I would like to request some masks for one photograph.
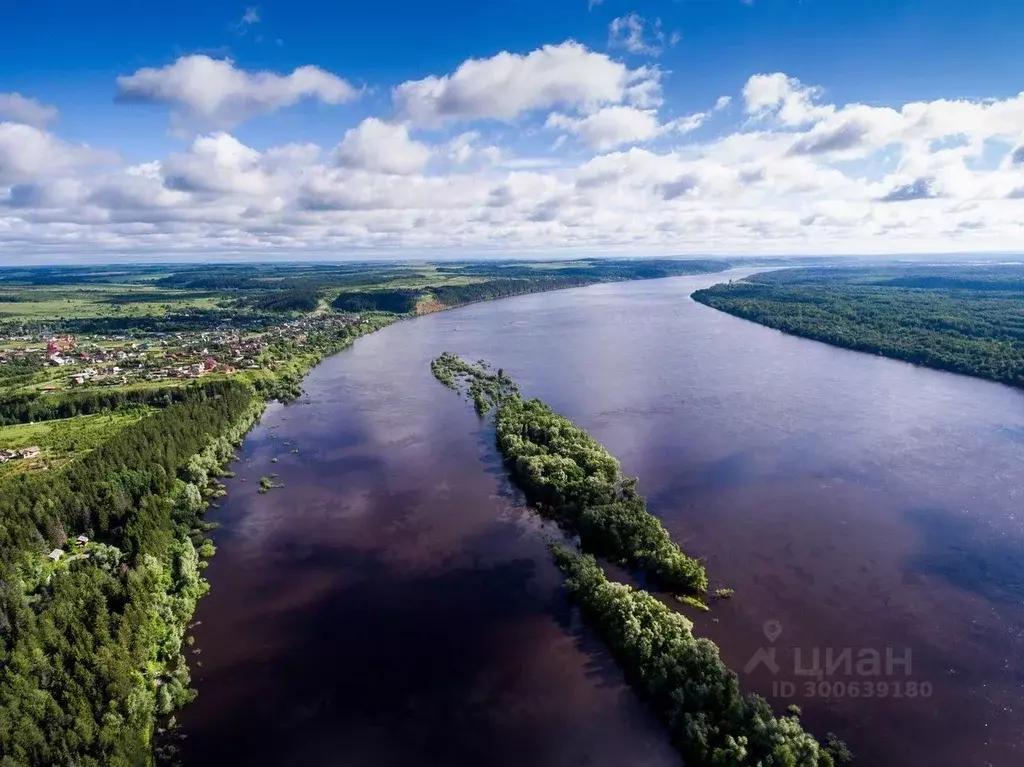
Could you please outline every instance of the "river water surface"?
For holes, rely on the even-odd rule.
[[[565,601],[537,522],[505,480],[489,430],[468,404],[432,379],[428,362],[445,349],[505,368],[528,396],[540,397],[587,429],[617,456],[683,548],[706,559],[713,586],[733,587],[737,596],[694,618],[698,633],[713,638],[745,688],[763,694],[779,709],[799,704],[805,725],[819,735],[835,730],[849,742],[862,766],[1017,767],[1024,756],[1024,395],[1009,388],[798,339],[697,305],[688,294],[726,277],[708,275],[588,287],[483,303],[398,324],[364,338],[311,373],[301,402],[271,408],[241,450],[228,500],[209,518],[221,523],[208,576],[213,589],[198,607],[193,677],[201,696],[182,713],[186,764],[402,766],[415,765],[650,767],[680,764],[657,724]],[[284,487],[257,495],[259,477],[276,471]]]

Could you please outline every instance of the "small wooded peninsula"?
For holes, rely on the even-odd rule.
[[[696,291],[692,297],[700,303],[785,332],[838,346],[1024,388],[1024,266],[1019,265],[893,266],[797,269],[774,271]]]
[[[765,699],[741,693],[737,676],[724,665],[713,642],[693,636],[693,623],[644,590],[608,580],[596,557],[628,565],[667,589],[703,596],[709,587],[703,563],[686,555],[652,514],[637,489],[637,479],[624,477],[617,460],[587,433],[537,399],[524,400],[515,382],[502,369],[494,370],[485,362],[470,363],[446,352],[430,364],[434,376],[445,385],[473,400],[477,413],[485,417],[493,408],[497,444],[512,478],[539,513],[555,520],[564,531],[579,538],[579,553],[561,544],[551,544],[556,563],[566,576],[567,587],[588,622],[607,644],[635,691],[651,705],[688,764],[714,766],[828,767],[849,761],[850,754],[841,740],[830,734],[824,745],[803,729],[796,715],[777,717]]]

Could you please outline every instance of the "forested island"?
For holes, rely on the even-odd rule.
[[[682,552],[658,519],[648,512],[636,479],[624,476],[616,459],[583,430],[539,400],[524,400],[516,384],[501,369],[493,370],[485,362],[469,363],[447,352],[430,364],[433,374],[441,383],[472,400],[481,417],[493,411],[497,446],[514,481],[541,514],[556,521],[566,533],[578,537],[580,553],[557,543],[552,545],[556,562],[566,575],[567,588],[596,632],[605,640],[636,693],[650,704],[688,764],[698,767],[738,766],[781,767],[827,767],[850,760],[845,744],[830,734],[824,746],[804,730],[796,716],[777,717],[765,699],[740,692],[737,676],[724,665],[713,642],[693,636],[691,622],[646,591],[608,580],[596,557],[631,567],[659,587],[703,598],[709,585],[703,564]]]
[[[7,765],[73,764],[118,767],[173,760],[172,745],[157,736],[174,725],[173,710],[193,698],[186,655],[188,625],[198,600],[209,589],[201,573],[215,549],[203,513],[225,490],[219,481],[237,446],[270,399],[289,401],[301,396],[302,377],[319,361],[350,346],[359,337],[410,316],[478,300],[608,281],[707,272],[726,267],[724,261],[584,261],[540,263],[356,264],[311,265],[34,267],[0,269],[0,584],[0,763]],[[270,475],[263,490],[280,486]]]
[[[537,399],[525,401],[503,371],[493,372],[484,364],[470,364],[447,352],[432,363],[432,371],[438,380],[453,389],[465,388],[481,416],[495,407],[498,446],[514,477],[531,502],[580,538],[584,551],[613,558],[641,570],[668,590],[702,596],[707,590],[707,577],[702,564],[684,554],[656,517],[647,512],[645,499],[637,492],[637,480],[623,476],[618,461],[584,431]]]
[[[847,348],[1021,387],[1024,381],[1024,265],[974,266],[897,266],[791,269],[769,272],[695,292],[692,298],[706,305],[785,332]]]

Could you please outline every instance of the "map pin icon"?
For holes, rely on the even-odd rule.
[[[781,635],[783,631],[781,623],[778,620],[772,619],[765,622],[763,626],[763,633],[770,642],[775,642]]]

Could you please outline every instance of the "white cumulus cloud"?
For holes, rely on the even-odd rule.
[[[261,195],[269,190],[268,178],[261,167],[262,154],[245,145],[229,134],[222,132],[196,138],[185,153],[173,155],[162,165],[164,184],[167,188],[183,192],[225,194],[236,192]]]
[[[399,108],[346,124],[337,146],[245,140],[224,130],[209,130],[175,151],[124,167],[114,157],[21,122],[0,123],[0,258],[119,252],[143,256],[288,254],[300,258],[347,253],[400,257],[407,253],[515,253],[528,248],[571,253],[880,253],[1018,250],[1024,236],[1024,96],[883,104],[832,102],[822,90],[780,73],[755,75],[737,88],[738,107],[723,114],[731,99],[725,95],[705,111],[674,119],[662,107],[661,72],[653,68],[633,68],[571,42],[521,55],[507,54],[466,62],[453,73],[399,86],[394,95]],[[570,150],[553,147],[545,130],[559,132]],[[213,97],[203,113],[218,115],[222,102]],[[464,128],[447,124],[459,121],[482,121]],[[739,125],[726,117],[742,111]]]
[[[95,150],[89,147],[70,144],[43,130],[26,124],[5,122],[0,124],[0,186],[15,184],[69,171],[77,166],[82,166],[116,162],[118,157],[114,153]]]
[[[817,107],[813,102],[820,94],[820,89],[802,84],[798,79],[789,77],[782,73],[753,75],[742,89],[747,112],[756,118],[771,116],[784,126],[796,127],[822,119],[830,115],[835,110],[831,105]]]
[[[257,115],[269,113],[308,98],[334,105],[353,101],[359,94],[358,90],[345,80],[316,66],[302,66],[287,75],[266,71],[248,72],[238,68],[228,59],[215,59],[205,55],[182,56],[172,64],[159,68],[143,68],[130,75],[117,77],[118,99],[124,102],[146,102],[169,104],[179,118],[219,127],[230,127]]]
[[[664,129],[659,121],[656,110],[642,110],[624,106],[614,106],[605,108],[588,116],[576,119],[559,113],[550,115],[545,123],[548,128],[562,129],[577,135],[590,146],[600,151],[611,149],[624,144],[648,141],[660,135]]]
[[[660,71],[650,68],[632,69],[604,54],[591,51],[578,43],[570,41],[557,45],[548,45],[524,55],[504,52],[487,59],[468,59],[451,74],[404,82],[393,90],[395,107],[403,118],[424,126],[437,126],[449,121],[489,119],[510,121],[526,113],[559,107],[590,113],[605,105],[629,102],[641,107],[649,105],[660,97]]]
[[[43,104],[34,98],[26,97],[16,92],[11,93],[0,93],[0,118],[37,127],[43,127],[57,118],[59,112],[55,107]]]
[[[579,136],[587,145],[599,151],[606,151],[625,144],[647,142],[671,132],[687,133],[702,125],[707,116],[705,112],[662,124],[659,120],[657,111],[652,109],[643,110],[627,106],[609,106],[585,117],[575,118],[559,113],[550,114],[545,124],[548,129],[560,129]]]
[[[347,131],[335,154],[337,164],[341,166],[398,175],[414,174],[422,171],[432,156],[431,147],[410,138],[406,125],[388,123],[375,118],[367,118],[357,127]]]

